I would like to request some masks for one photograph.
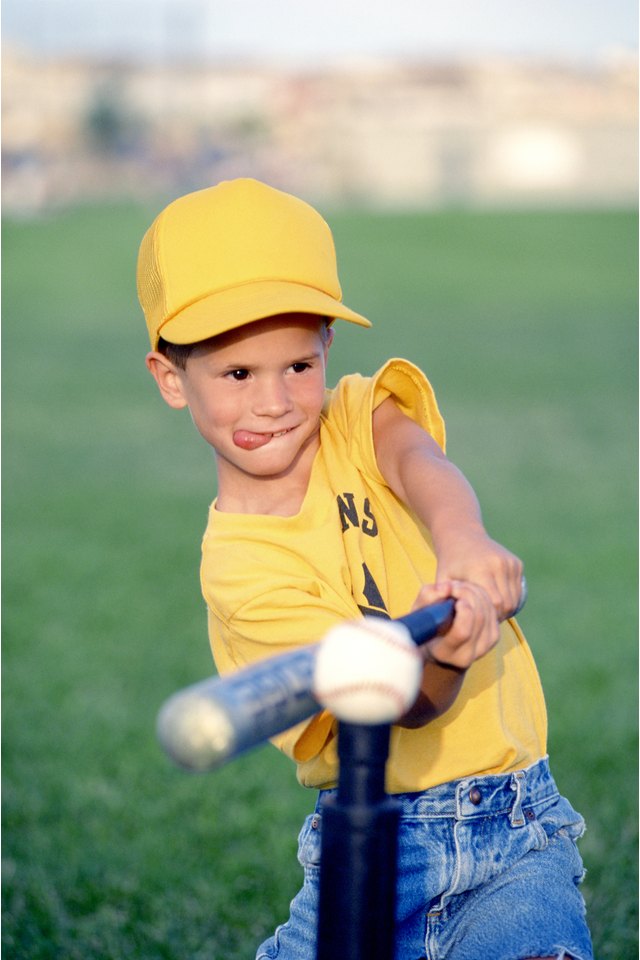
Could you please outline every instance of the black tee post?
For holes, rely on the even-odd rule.
[[[340,722],[338,732],[339,776],[337,793],[325,801],[322,808],[320,885],[317,960],[392,960],[393,951],[397,863],[398,804],[385,793],[385,769],[389,751],[390,726],[353,724]]]

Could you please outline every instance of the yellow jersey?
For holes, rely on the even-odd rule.
[[[372,413],[390,395],[402,411],[421,425],[445,449],[445,428],[430,383],[417,367],[405,360],[392,359],[373,376],[347,375],[327,395],[321,418],[320,443],[300,513],[290,517],[224,513],[211,506],[202,546],[201,585],[207,606],[210,644],[220,675],[301,645],[317,642],[335,623],[369,614],[395,618],[410,612],[421,585],[435,580],[436,560],[427,530],[387,486],[377,466],[372,431]],[[464,776],[511,772],[528,766],[546,754],[547,723],[543,692],[531,651],[515,619],[502,623],[500,643],[467,671],[459,697],[445,714],[420,729],[392,728],[386,787],[389,793],[414,792]],[[311,719],[274,738],[275,744],[296,762],[298,779],[305,786],[321,789],[337,785],[337,723],[326,710]]]

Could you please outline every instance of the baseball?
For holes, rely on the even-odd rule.
[[[398,720],[414,702],[420,685],[423,665],[419,652],[407,629],[400,623],[373,617],[366,617],[361,621],[343,623],[330,630],[320,644],[314,669],[313,692],[317,700],[340,720],[353,723],[370,724],[392,723]]]

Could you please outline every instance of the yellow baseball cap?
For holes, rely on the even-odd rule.
[[[176,344],[195,343],[259,319],[283,313],[307,313],[342,319],[367,327],[371,325],[367,319],[346,307],[342,302],[333,238],[329,226],[316,210],[302,200],[253,179],[240,178],[189,194],[172,202],[158,215],[141,242],[137,271],[138,297],[146,318],[152,349],[156,349],[159,337]]]

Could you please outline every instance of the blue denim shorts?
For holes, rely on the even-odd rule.
[[[558,792],[545,758],[527,769],[508,774],[467,778],[434,787],[422,793],[396,795],[401,807],[398,843],[398,875],[395,940],[395,960],[520,960],[531,957],[571,957],[580,960],[593,960],[592,945],[586,921],[584,901],[578,887],[585,872],[575,843],[584,831],[584,820]],[[255,960],[316,960],[316,923],[319,889],[322,804],[334,791],[320,791],[315,813],[306,819],[299,838],[298,858],[304,870],[304,885],[291,903],[289,919],[259,948]]]

